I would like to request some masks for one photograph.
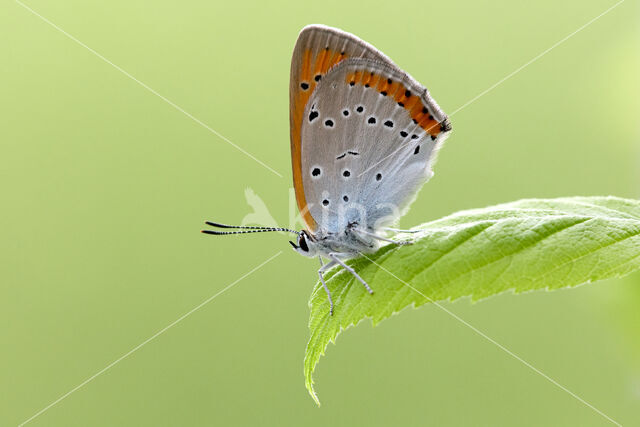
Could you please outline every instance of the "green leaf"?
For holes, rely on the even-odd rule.
[[[405,246],[387,245],[372,254],[353,259],[348,262],[376,292],[371,296],[352,275],[340,268],[331,269],[325,276],[334,300],[334,315],[330,317],[327,297],[321,283],[316,285],[310,299],[310,338],[306,349],[304,366],[306,387],[318,405],[320,403],[313,389],[313,371],[329,342],[335,342],[338,333],[369,317],[373,325],[411,305],[417,307],[430,302],[456,299],[467,296],[474,301],[511,290],[516,293],[540,289],[554,290],[624,275],[640,268],[640,201],[608,197],[575,197],[543,200],[525,200],[481,209],[465,211],[416,227],[421,232],[411,235],[401,235],[396,238],[414,239],[414,244]]]

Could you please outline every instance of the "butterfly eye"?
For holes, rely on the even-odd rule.
[[[301,234],[298,241],[298,244],[303,251],[308,252],[309,250],[304,234]]]

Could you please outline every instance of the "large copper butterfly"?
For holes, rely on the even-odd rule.
[[[284,231],[297,234],[297,242],[289,242],[297,252],[308,257],[319,257],[321,265],[318,274],[327,294],[332,314],[334,304],[322,274],[337,264],[350,272],[372,295],[374,290],[343,260],[364,253],[374,252],[382,242],[410,244],[385,237],[387,232],[410,231],[389,228],[404,214],[422,186],[433,174],[432,169],[437,152],[451,131],[449,120],[423,86],[398,67],[385,55],[374,47],[353,35],[334,28],[320,25],[310,25],[301,30],[293,52],[290,80],[290,127],[293,180],[298,208],[307,227],[300,232],[284,228],[232,226],[211,222],[206,224],[219,228],[234,229],[239,231],[203,230],[206,234],[223,235],[273,231]],[[329,260],[323,265],[322,257]]]

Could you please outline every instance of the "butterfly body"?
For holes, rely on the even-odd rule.
[[[388,239],[385,234],[390,231],[408,231],[389,228],[405,213],[425,182],[430,179],[437,152],[450,133],[451,127],[448,119],[424,87],[374,47],[353,35],[334,28],[318,25],[309,25],[300,32],[292,57],[290,80],[290,131],[293,180],[297,204],[307,228],[299,232],[269,227],[234,227],[211,223],[216,227],[253,229],[233,232],[206,231],[210,234],[229,234],[264,231],[288,231],[297,234],[297,242],[289,242],[297,252],[308,257],[319,257],[321,265],[318,274],[330,301],[330,313],[334,313],[331,294],[324,281],[323,273],[329,268],[339,264],[361,282],[370,294],[374,291],[344,260],[357,255],[376,251],[382,242],[405,245],[411,242]],[[323,257],[330,261],[326,264],[322,262]]]
[[[298,240],[297,244],[292,244],[294,248],[302,255],[308,257],[322,256],[327,257],[331,254],[339,254],[346,257],[355,256],[361,253],[373,253],[379,248],[380,242],[374,238],[362,233],[358,233],[358,223],[352,223],[342,230],[335,233],[320,233],[316,235],[310,234],[306,229],[301,232],[302,240]]]

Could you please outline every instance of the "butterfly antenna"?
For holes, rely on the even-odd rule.
[[[262,232],[278,232],[283,231],[298,234],[298,231],[292,230],[287,228],[275,227],[249,226],[236,226],[206,221],[205,223],[210,226],[218,228],[229,229],[238,229],[241,231],[228,231],[206,230],[202,230],[202,233],[214,235],[219,235],[242,234]]]

